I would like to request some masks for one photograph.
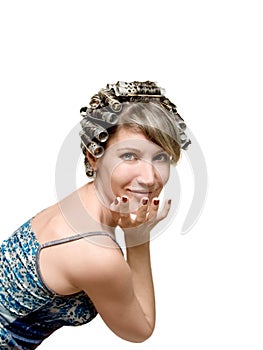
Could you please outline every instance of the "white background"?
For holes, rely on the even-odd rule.
[[[92,348],[114,350],[169,348],[181,350],[262,349],[263,309],[262,271],[263,267],[262,237],[262,122],[262,14],[260,1],[225,0],[217,1],[117,1],[13,1],[1,1],[0,11],[1,54],[0,59],[0,89],[1,213],[0,236],[5,238],[35,213],[56,202],[55,183],[55,164],[61,145],[71,128],[79,122],[79,108],[89,102],[90,96],[106,85],[121,80],[154,80],[166,88],[167,96],[178,105],[178,109],[199,142],[205,155],[209,179],[208,197],[201,218],[187,235],[180,235],[185,205],[168,231],[152,242],[152,259],[157,301],[157,323],[154,335],[143,344],[129,343],[116,337],[103,323],[99,317],[89,324],[78,328],[65,328],[58,331],[40,346],[40,350]],[[190,202],[191,198],[185,177],[182,180],[183,201]],[[187,176],[192,191],[191,176]]]

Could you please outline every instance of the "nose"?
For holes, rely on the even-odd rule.
[[[156,170],[154,166],[149,162],[145,161],[141,161],[140,165],[138,165],[138,172],[139,176],[137,178],[138,183],[147,187],[148,188],[152,187],[155,183],[156,179]]]

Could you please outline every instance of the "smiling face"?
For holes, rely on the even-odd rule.
[[[104,205],[109,206],[116,197],[127,196],[130,202],[132,210],[136,210],[142,197],[147,197],[151,199],[158,196],[169,178],[170,170],[170,157],[168,153],[164,151],[161,147],[152,142],[141,132],[135,129],[122,127],[111,137],[108,143],[104,154],[102,158],[96,160],[95,167],[97,172],[97,176],[94,183],[97,191],[97,194]]]

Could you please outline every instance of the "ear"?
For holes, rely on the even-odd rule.
[[[89,151],[86,151],[86,156],[92,168],[92,169],[96,170],[97,161],[98,159],[93,156]]]

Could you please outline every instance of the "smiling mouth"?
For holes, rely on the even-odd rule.
[[[142,190],[133,190],[129,189],[128,191],[134,194],[142,195],[146,196],[150,196],[152,193],[153,192]]]

